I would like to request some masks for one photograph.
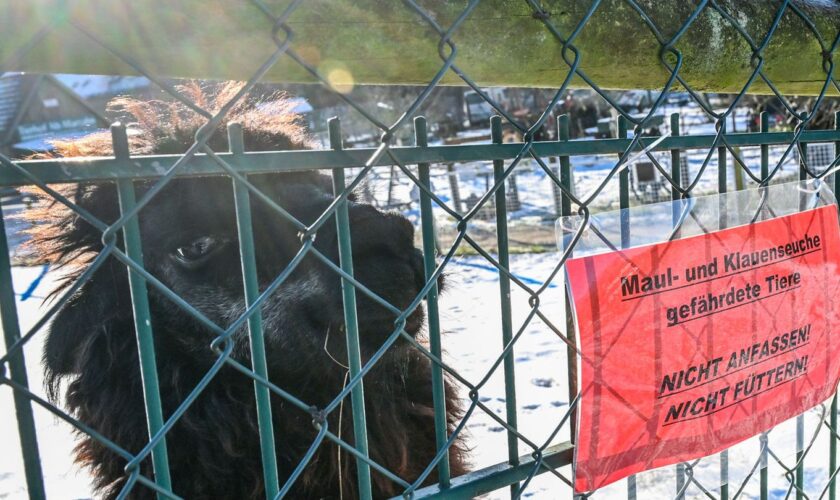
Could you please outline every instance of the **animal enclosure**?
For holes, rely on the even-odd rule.
[[[100,231],[103,249],[28,331],[20,330],[6,232],[0,217],[0,304],[6,349],[0,360],[0,383],[14,395],[17,425],[30,498],[46,497],[32,407],[51,412],[126,461],[121,498],[151,490],[160,498],[179,498],[169,467],[167,435],[222,370],[232,369],[253,380],[263,480],[267,498],[281,498],[291,491],[320,447],[336,444],[355,465],[357,498],[373,498],[372,474],[386,479],[406,498],[469,498],[501,490],[514,498],[526,496],[540,475],[554,478],[558,496],[571,496],[573,441],[577,398],[575,328],[567,297],[561,322],[540,301],[552,287],[564,290],[563,267],[590,226],[592,208],[609,188],[618,188],[620,214],[604,242],[620,248],[631,246],[644,223],[630,217],[632,191],[666,190],[676,227],[686,219],[699,185],[716,171],[716,191],[763,190],[783,179],[784,166],[796,157],[795,179],[840,190],[840,118],[833,129],[809,128],[828,98],[840,94],[834,59],[840,39],[840,7],[811,1],[743,2],[702,0],[665,8],[637,0],[443,2],[318,1],[162,2],[135,2],[135,13],[93,1],[75,4],[44,0],[25,6],[0,1],[6,19],[0,20],[0,75],[7,71],[141,74],[204,120],[185,154],[131,155],[125,126],[112,125],[113,158],[20,160],[0,155],[0,186],[36,186]],[[110,258],[119,260],[129,277],[148,434],[143,450],[130,452],[39,394],[26,377],[38,359],[24,359],[24,347],[43,334],[52,317]],[[171,182],[198,176],[222,176],[231,180],[246,310],[227,326],[217,324],[148,271],[137,215]],[[268,377],[262,306],[306,258],[318,259],[340,280],[348,369],[347,383],[320,406]],[[378,167],[392,167],[417,187],[424,284],[406,307],[397,307],[360,282],[354,274],[349,199]],[[734,480],[726,450],[719,457],[719,475],[711,481],[697,472],[709,457],[669,468],[673,496],[836,498],[838,408],[836,395],[807,436],[805,415],[796,418],[796,445],[785,452],[773,448],[764,432],[746,474]],[[215,150],[207,143],[237,104],[260,82],[318,82],[382,133],[375,147],[345,148],[339,120],[329,122],[329,150],[248,152],[240,125],[226,128],[228,150]],[[405,343],[429,361],[436,453],[418,476],[409,478],[370,457],[365,400],[378,386],[366,384],[372,372],[397,343]],[[462,376],[463,367],[447,360],[447,340],[439,318],[439,282],[466,247],[497,275],[499,330],[482,332],[484,342],[499,347],[494,360],[479,378]],[[529,281],[511,270],[507,188],[526,162],[546,177],[557,195],[559,218],[577,217],[581,224],[557,237],[562,243],[548,274]],[[153,289],[216,335],[205,347],[215,362],[171,413],[162,409],[148,292]],[[536,438],[520,424],[516,376],[525,376],[515,353],[530,325],[540,322],[543,334],[564,341],[568,352],[555,364],[568,380],[568,404],[548,435]],[[430,124],[419,114],[434,89],[442,84],[468,86],[494,109],[487,144],[430,145]],[[262,173],[329,170],[335,196],[313,222],[304,224],[264,194],[252,179]],[[296,255],[263,290],[257,284],[251,200],[259,200],[297,229]],[[478,413],[491,418],[506,436],[507,461],[456,476],[451,473],[448,452]],[[590,88],[611,106],[616,117],[614,138],[570,140],[570,116],[553,114],[557,104],[573,88]],[[309,415],[316,435],[289,475],[279,475],[272,421],[272,397]],[[491,161],[490,185],[464,212],[453,208],[432,186],[432,175],[446,165]],[[355,101],[348,90],[365,83],[414,84],[417,97],[390,123]],[[793,128],[771,132],[768,114],[760,114],[758,132],[728,132],[739,105],[751,93],[777,97]],[[166,77],[242,79],[246,83],[214,114],[169,83]],[[523,122],[483,89],[503,85],[551,87],[553,97],[539,116]],[[61,184],[112,182],[118,194],[120,214],[113,224],[99,220],[60,189]],[[387,310],[394,320],[380,347],[366,359],[361,353],[357,301],[370,300]],[[675,92],[686,93],[715,127],[709,131],[683,136],[681,117],[668,100]],[[591,190],[575,184],[576,159],[595,155],[610,155],[613,163]],[[645,88],[660,91],[641,113],[618,102],[605,88]],[[447,379],[460,390],[466,409],[451,430],[447,424]],[[488,380],[497,374],[504,378],[504,412],[493,411],[484,397]],[[334,225],[340,253],[336,263],[316,247],[316,233]],[[475,221],[492,205],[494,252],[475,236]],[[828,443],[826,475],[814,479],[807,467],[816,442]],[[346,403],[352,405],[353,436],[338,434],[327,423]],[[232,335],[247,326],[252,355],[246,365],[233,357]],[[426,303],[428,343],[405,331],[420,304]],[[632,477],[621,485],[627,498],[645,497],[645,486]],[[732,92],[729,103],[715,106],[705,92]],[[516,295],[527,312],[519,323],[510,312]],[[395,137],[409,129],[416,144],[396,147]],[[815,96],[809,108],[797,107],[790,98],[801,94]],[[773,489],[770,468],[779,469],[785,488]],[[504,128],[516,130],[523,142],[504,143]],[[689,176],[688,150],[703,152]],[[556,140],[537,141],[539,130],[553,128]],[[809,149],[824,153],[833,144],[829,157],[816,164]],[[437,235],[447,230],[452,237],[441,249]],[[141,464],[151,459],[154,474],[142,473]],[[151,181],[148,189],[137,191],[138,181]],[[491,29],[516,31],[516,39]],[[638,195],[644,203],[655,194]]]

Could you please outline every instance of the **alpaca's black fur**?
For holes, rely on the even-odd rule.
[[[50,393],[57,399],[63,382],[67,407],[77,418],[133,454],[140,450],[148,439],[126,267],[112,258],[61,308],[48,333],[43,356]],[[225,327],[243,313],[244,305],[231,180],[221,177],[175,179],[139,213],[145,266],[156,277],[218,325]],[[264,498],[264,491],[252,380],[226,365],[166,436],[174,492],[186,498]],[[263,316],[270,381],[320,409],[343,388],[346,358],[339,277],[314,258],[309,256],[264,305]],[[435,456],[430,361],[405,341],[396,343],[365,379],[369,447],[372,458],[411,483]],[[413,245],[413,227],[403,218],[352,201],[350,211],[355,271],[360,281],[399,308],[407,306],[423,284],[422,258]],[[214,334],[151,286],[149,294],[164,415],[169,416],[217,359],[210,347]],[[101,248],[101,233],[72,213],[47,202],[33,218],[49,222],[33,229],[33,247],[67,269],[69,284]],[[200,121],[176,104],[125,101],[120,106],[135,121],[130,138],[135,153],[167,153],[183,151]],[[250,178],[264,192],[304,223],[312,223],[332,201],[330,179],[317,173],[259,174]],[[260,284],[265,287],[288,263],[302,245],[296,229],[261,202],[251,198]],[[356,497],[355,459],[326,440],[294,487],[289,498],[338,498],[340,482],[344,498]],[[280,100],[273,101],[278,107],[248,104],[235,109],[231,118],[243,123],[249,149],[304,148],[306,138]],[[311,416],[276,396],[271,396],[280,482],[289,476],[316,435]],[[126,481],[125,460],[82,433],[76,452],[77,461],[91,469],[98,492],[107,499],[116,496]],[[379,347],[393,328],[394,316],[359,293],[359,315],[363,362]],[[118,218],[118,207],[115,186],[103,183],[66,190],[73,200],[108,224]],[[106,135],[57,145],[59,155],[110,154]],[[329,429],[353,443],[350,398],[328,417]],[[318,232],[315,247],[337,261],[335,225],[329,222]],[[234,335],[233,358],[250,367],[248,333],[244,328]],[[399,494],[400,487],[373,471],[375,497]],[[456,442],[449,456],[454,475],[465,471],[462,442]],[[185,88],[208,109],[221,105],[207,91],[196,86]],[[458,418],[459,404],[453,389],[447,386],[450,429]],[[423,313],[420,309],[411,316],[406,329],[413,334],[421,330]],[[152,491],[138,484],[131,495],[137,498],[152,497]],[[222,130],[209,142],[217,151],[225,148]],[[196,251],[186,260],[179,257],[178,248]],[[138,198],[152,182],[137,183]],[[151,478],[151,463],[146,459],[141,470]],[[213,94],[231,94],[228,87],[214,89]]]

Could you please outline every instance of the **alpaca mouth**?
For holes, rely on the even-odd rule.
[[[388,308],[365,293],[357,290],[357,319],[361,344],[369,349],[377,349],[388,339],[396,335],[395,342],[399,344],[410,343],[409,339],[404,337],[416,338],[423,329],[426,322],[423,301],[418,300],[418,296],[427,284],[423,253],[415,248],[410,253],[396,258],[392,256],[385,258],[365,255],[356,261],[357,278],[382,300],[389,304]],[[316,306],[309,310],[309,319],[312,323],[328,327],[324,323],[323,310]],[[338,314],[329,320],[333,327],[345,331],[341,304],[333,311]],[[415,302],[419,302],[409,314],[405,313]],[[439,290],[443,285],[443,277],[438,279]],[[401,324],[402,330],[396,331]]]
[[[425,324],[425,310],[421,303],[413,312],[406,317],[401,332],[396,331],[400,323],[397,317],[390,313],[386,313],[381,316],[377,314],[377,319],[363,317],[364,312],[360,311],[359,324],[361,340],[373,344],[377,347],[386,339],[397,333],[398,337],[396,342],[402,342],[400,338],[407,334],[412,338],[416,338],[418,334],[422,331]]]
[[[416,291],[418,293],[423,290],[428,283],[425,270],[425,257],[423,252],[415,248],[410,258],[410,262],[414,272]],[[439,274],[437,278],[437,283],[438,293],[443,293],[445,286],[445,274]]]

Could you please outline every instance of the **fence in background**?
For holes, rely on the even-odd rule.
[[[638,1],[625,0],[657,41],[659,59],[669,74],[660,94],[642,117],[630,113],[608,95],[584,71],[586,56],[574,44],[602,3],[596,0],[570,33],[559,30],[538,0],[526,0],[534,17],[544,24],[546,35],[554,38],[567,66],[566,76],[543,113],[533,123],[523,123],[507,112],[459,68],[454,35],[479,3],[471,0],[451,25],[442,26],[422,2],[406,0],[403,5],[438,40],[440,68],[396,122],[382,123],[307,62],[292,44],[295,33],[288,20],[304,3],[295,0],[279,13],[259,0],[246,2],[268,19],[274,28],[265,34],[276,46],[230,103],[215,116],[187,99],[132,55],[111,47],[78,24],[74,27],[94,44],[104,44],[119,60],[207,119],[185,155],[129,157],[123,129],[114,129],[115,158],[93,159],[79,169],[57,160],[16,161],[0,156],[0,186],[36,185],[82,216],[89,217],[71,200],[51,189],[49,185],[100,180],[116,182],[121,198],[121,217],[112,226],[92,219],[107,244],[102,254],[29,332],[20,332],[11,281],[8,242],[0,224],[0,309],[7,350],[0,360],[0,384],[13,390],[30,497],[45,497],[31,403],[36,403],[127,459],[125,495],[135,488],[151,488],[162,497],[178,498],[172,490],[165,449],[167,430],[196,399],[188,397],[170,417],[164,418],[157,387],[151,331],[144,326],[150,314],[143,298],[149,285],[195,316],[200,313],[146,272],[140,259],[143,244],[136,222],[138,213],[173,177],[213,173],[232,177],[241,207],[257,194],[246,176],[261,172],[331,169],[336,187],[335,200],[313,225],[302,226],[301,254],[316,255],[312,237],[322,225],[337,220],[340,246],[350,249],[347,197],[376,166],[394,166],[419,187],[427,282],[408,309],[389,308],[395,316],[394,329],[378,352],[362,365],[358,350],[358,332],[349,324],[350,379],[327,407],[317,408],[282,391],[282,381],[265,380],[265,354],[257,350],[251,368],[235,362],[225,341],[237,327],[258,316],[265,293],[245,292],[251,307],[229,329],[210,324],[219,337],[212,345],[218,361],[197,388],[199,393],[225,365],[232,365],[255,381],[261,432],[270,427],[269,395],[279,396],[312,415],[319,432],[312,449],[330,440],[353,454],[357,463],[360,498],[371,498],[370,469],[375,469],[402,487],[405,497],[467,498],[509,486],[512,498],[524,495],[535,475],[547,473],[570,485],[573,442],[551,444],[558,432],[572,424],[576,398],[574,384],[570,384],[570,407],[548,440],[535,442],[517,424],[514,351],[528,324],[538,318],[547,325],[546,335],[558,335],[569,347],[568,365],[573,382],[575,347],[573,324],[553,324],[540,309],[540,298],[574,251],[574,243],[559,255],[553,271],[541,286],[529,285],[510,272],[506,187],[523,158],[533,160],[558,189],[562,215],[589,216],[589,208],[611,182],[619,183],[621,209],[630,207],[631,179],[627,161],[642,152],[669,190],[672,200],[690,197],[711,164],[718,163],[718,192],[731,190],[726,171],[734,168],[747,188],[763,187],[777,179],[783,163],[797,150],[800,158],[799,179],[822,179],[840,163],[839,155],[818,172],[809,163],[809,143],[840,143],[840,126],[834,130],[807,130],[828,91],[840,91],[833,59],[840,37],[826,41],[814,22],[795,2],[780,1],[765,35],[757,39],[740,26],[738,19],[714,1],[700,1],[674,34],[666,37]],[[90,277],[109,255],[122,261],[130,271],[149,430],[149,443],[140,453],[132,455],[34,393],[28,386],[22,347],[39,333],[61,304]],[[332,150],[260,153],[211,151],[206,140],[225,115],[282,58],[289,58],[383,132],[378,147],[342,150],[338,122],[330,123]],[[400,337],[432,360],[438,454],[419,478],[404,479],[368,457],[363,447],[355,448],[325,428],[323,414],[335,411],[346,397],[361,402],[366,375]],[[445,343],[436,317],[437,281],[461,245],[469,247],[498,271],[502,328],[493,340],[504,347],[492,368],[480,381],[466,379],[440,356]],[[683,56],[676,44],[700,15],[715,14],[748,44],[753,54],[750,76],[726,110],[715,109],[682,78]],[[441,80],[454,74],[484,99],[500,114],[491,121],[491,145],[427,146],[426,122],[415,114]],[[811,110],[795,109],[764,72],[764,51],[785,16],[802,20],[802,37],[811,37],[820,45],[824,82]],[[584,82],[612,105],[620,116],[616,138],[570,142],[567,116],[558,117],[558,141],[536,142],[534,138],[575,78]],[[810,448],[801,431],[795,461],[785,464],[764,439],[751,474],[739,485],[729,485],[725,459],[721,458],[721,489],[704,485],[692,472],[699,461],[676,466],[675,497],[683,497],[687,492],[725,499],[740,496],[755,473],[759,473],[759,497],[769,498],[766,463],[772,458],[787,472],[789,494],[804,499],[805,464]],[[486,412],[507,432],[509,457],[506,463],[450,478],[446,451],[475,412]],[[473,162],[493,161],[493,185],[465,212],[451,208],[430,187],[430,165]],[[756,81],[762,81],[780,100],[797,124],[792,132],[769,132],[765,115],[758,133],[727,134],[725,123]],[[670,89],[683,87],[716,125],[714,134],[681,136],[678,115],[670,116],[670,135],[661,140],[642,134],[666,102]],[[615,163],[594,191],[576,194],[571,182],[575,156],[615,154]],[[466,412],[453,433],[446,432],[443,385],[444,373],[458,381],[470,401]],[[489,254],[470,234],[471,223],[487,204],[495,203],[498,255]],[[821,419],[830,443],[830,462],[823,495],[835,499],[837,466],[837,397]],[[482,388],[496,370],[504,373],[507,411],[498,416],[481,401]],[[429,304],[429,348],[422,346],[404,330],[407,316],[425,299]],[[436,261],[433,204],[450,216],[457,236]],[[348,273],[348,254],[333,268],[351,292],[344,295],[345,309],[354,311],[355,295],[361,293],[383,302]],[[13,67],[41,44],[57,24],[47,24],[0,65],[0,71]],[[515,287],[527,293],[529,313],[523,324],[512,324],[510,290]],[[305,468],[310,452],[291,476],[266,484],[269,497],[283,496]],[[682,154],[691,148],[708,151],[694,177],[686,178]],[[418,145],[394,148],[391,143],[396,131],[413,125]],[[262,457],[266,478],[277,477],[273,440],[266,440]],[[353,404],[355,429],[361,443],[366,431],[362,404]],[[524,142],[502,144],[502,122],[520,131]],[[762,152],[758,166],[746,164],[738,149],[757,146]],[[134,179],[156,179],[154,187],[135,201]],[[243,251],[245,283],[256,271],[254,259]],[[785,145],[783,156],[772,165],[767,152],[771,145]],[[154,464],[154,478],[141,474],[139,464],[150,456]],[[441,478],[436,486],[420,487],[435,469]],[[248,241],[253,233],[237,211],[237,221]],[[361,167],[361,173],[346,183],[344,169]],[[628,499],[637,497],[636,480],[627,481]],[[129,243],[123,250],[114,243],[121,230]],[[230,144],[242,144],[236,127],[230,129]],[[268,289],[275,289],[292,271],[287,268]],[[670,153],[670,164],[659,161],[657,152]],[[532,451],[519,457],[521,442]],[[261,333],[257,327],[251,341],[260,342]],[[622,237],[633,229],[622,223]],[[585,225],[571,239],[577,242]],[[559,158],[556,167],[546,159]],[[53,23],[71,22],[61,17]]]

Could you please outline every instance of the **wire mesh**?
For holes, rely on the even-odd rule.
[[[557,325],[541,308],[541,297],[562,270],[587,224],[582,224],[558,258],[550,275],[541,284],[528,283],[510,269],[505,189],[528,158],[555,184],[562,216],[577,214],[588,222],[591,207],[617,175],[620,188],[620,208],[630,208],[631,159],[643,156],[664,181],[660,187],[675,200],[692,196],[711,163],[718,161],[719,192],[727,191],[727,161],[755,187],[766,186],[777,178],[783,163],[798,154],[801,178],[821,182],[840,165],[840,155],[820,159],[818,171],[806,153],[808,142],[840,142],[838,132],[806,130],[831,87],[840,92],[833,61],[840,37],[826,41],[814,22],[792,1],[780,1],[766,35],[754,39],[733,15],[715,1],[701,0],[674,35],[666,36],[646,12],[644,2],[624,1],[635,11],[659,46],[658,58],[669,76],[644,116],[634,115],[586,74],[581,63],[586,56],[574,43],[602,5],[596,0],[571,32],[561,32],[538,0],[526,0],[532,12],[558,44],[567,68],[566,76],[536,120],[524,124],[458,67],[455,35],[480,2],[470,0],[451,24],[444,27],[420,1],[404,0],[404,8],[418,16],[437,40],[440,68],[393,123],[387,124],[334,85],[290,45],[295,34],[288,20],[304,2],[294,0],[279,14],[260,0],[246,2],[272,22],[269,36],[276,47],[236,94],[214,115],[149,69],[78,24],[74,28],[205,119],[187,152],[167,162],[150,187],[136,200],[133,179],[144,177],[160,159],[129,156],[124,127],[112,127],[115,158],[89,162],[84,172],[49,168],[61,161],[16,161],[0,155],[4,185],[34,184],[101,231],[104,249],[34,326],[22,335],[18,328],[8,260],[0,261],[2,314],[7,349],[0,361],[0,383],[14,390],[30,497],[45,496],[30,402],[43,407],[125,460],[125,481],[119,499],[150,491],[164,498],[178,498],[176,470],[170,475],[165,438],[224,367],[231,367],[254,381],[265,496],[278,499],[290,493],[319,448],[332,441],[356,462],[358,498],[376,497],[371,470],[393,482],[405,498],[436,497],[466,498],[509,486],[512,499],[527,496],[534,477],[545,472],[571,486],[572,443],[553,444],[557,434],[571,429],[577,398],[573,360],[577,354],[572,321]],[[149,433],[148,444],[135,454],[28,389],[22,348],[41,332],[64,303],[93,277],[108,258],[117,258],[129,270]],[[291,59],[382,133],[377,147],[342,154],[338,121],[329,124],[333,152],[314,152],[303,169],[331,168],[336,197],[311,224],[303,224],[249,181],[248,173],[299,168],[299,156],[253,158],[244,148],[241,128],[229,128],[230,153],[212,150],[207,141],[226,116],[282,57]],[[175,177],[198,173],[222,173],[234,179],[239,237],[247,305],[244,313],[227,328],[217,325],[144,268],[137,216]],[[342,280],[350,373],[342,389],[321,406],[292,395],[279,380],[269,380],[261,321],[263,305],[306,258],[318,259]],[[426,282],[407,307],[398,308],[362,284],[353,274],[347,206],[349,197],[379,165],[394,166],[419,189]],[[416,477],[402,477],[394,465],[372,460],[366,443],[365,378],[400,339],[431,360],[437,454]],[[502,329],[496,341],[502,348],[495,362],[477,382],[464,378],[457,367],[444,361],[437,303],[438,283],[461,247],[469,247],[499,274]],[[515,348],[528,327],[538,320],[567,344],[570,370],[570,405],[547,439],[535,441],[517,424]],[[803,420],[798,420],[798,451],[794,461],[772,448],[765,433],[753,467],[738,485],[729,483],[726,451],[720,457],[720,484],[710,483],[695,472],[702,459],[675,466],[675,498],[685,498],[687,494],[725,499],[755,495],[754,475],[759,474],[758,497],[769,498],[767,467],[779,465],[789,485],[783,497],[806,498],[804,461],[821,433],[830,441],[829,477],[818,497],[835,498],[836,477],[837,401],[821,408],[820,425],[805,437]],[[146,286],[163,295],[217,335],[210,345],[216,361],[168,417],[162,413]],[[677,44],[700,15],[710,11],[722,17],[752,50],[752,73],[725,110],[717,110],[679,74],[685,62]],[[425,120],[415,115],[444,77],[454,73],[499,114],[490,121],[493,146],[463,146],[447,151],[429,146]],[[819,42],[825,80],[810,110],[799,110],[765,73],[765,51],[784,16],[795,16],[804,24],[803,34]],[[568,117],[558,119],[558,141],[537,142],[535,136],[544,126],[576,77],[606,100],[618,115],[617,141],[570,143]],[[257,287],[249,199],[261,199],[300,231],[300,248],[290,263],[262,292]],[[476,413],[486,413],[507,435],[508,462],[451,478],[448,453]],[[493,161],[492,185],[463,213],[432,190],[429,164],[466,157]],[[768,134],[766,115],[757,134],[727,134],[726,122],[759,79],[773,92],[795,123],[792,133]],[[316,435],[289,475],[278,474],[276,445],[284,438],[273,434],[272,396],[310,415]],[[114,224],[105,223],[50,186],[54,183],[97,179],[118,179],[121,214]],[[670,136],[654,137],[645,134],[670,94],[681,87],[715,124],[714,136],[680,136],[679,116],[671,116]],[[376,352],[363,361],[359,353],[356,295],[371,299],[394,315],[393,329]],[[572,158],[589,153],[616,154],[613,166],[594,189],[582,194],[573,189]],[[471,234],[471,228],[483,208],[494,204],[498,251],[495,256]],[[452,430],[446,424],[445,380],[461,385],[468,395],[468,406]],[[336,219],[341,257],[336,263],[314,246],[316,233]],[[407,320],[424,300],[428,303],[430,343],[427,347],[406,331]],[[506,414],[498,415],[482,399],[483,390],[497,371],[504,375]],[[437,258],[433,205],[453,219],[454,240]],[[352,400],[353,440],[330,428],[328,421],[348,398]],[[250,332],[251,367],[233,358],[231,337],[245,324]],[[47,24],[0,66],[11,67],[47,37],[53,26]],[[511,289],[527,296],[528,312],[521,323],[515,324],[510,309]],[[682,155],[688,148],[701,148],[707,153],[692,177]],[[738,148],[751,145],[761,147],[761,170],[756,174]],[[417,146],[405,148],[394,146],[396,134],[413,123]],[[520,132],[523,142],[501,146],[503,123]],[[786,146],[773,166],[767,153],[771,143]],[[621,219],[622,246],[629,245],[629,219]],[[637,498],[637,478],[627,481],[627,498]],[[345,181],[345,168],[363,166],[349,183]],[[0,252],[6,260],[9,243],[0,235]],[[559,157],[559,170],[549,165],[548,157]],[[427,486],[429,477],[437,477],[437,484]],[[71,22],[59,16],[53,23]],[[638,187],[639,172],[631,185]]]

